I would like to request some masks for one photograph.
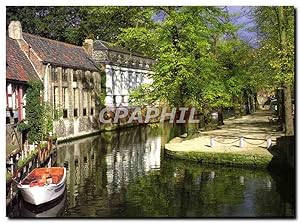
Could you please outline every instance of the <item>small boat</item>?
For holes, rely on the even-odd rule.
[[[64,211],[64,210],[66,206],[66,190],[61,196],[54,200],[45,204],[37,205],[39,206],[33,205],[28,203],[22,199],[20,199],[19,207],[20,213],[20,217],[37,218],[43,218],[60,217]]]
[[[23,199],[27,202],[32,204],[37,205],[43,204],[51,201],[57,198],[63,194],[65,190],[66,173],[66,169],[63,167],[48,167],[50,168],[44,167],[46,168],[36,168],[31,172],[17,185],[21,192]]]

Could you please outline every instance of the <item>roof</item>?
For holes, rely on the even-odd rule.
[[[7,79],[25,82],[32,80],[37,80],[39,79],[38,75],[29,60],[21,49],[17,41],[8,37],[6,37],[6,79]]]
[[[139,57],[147,58],[153,60],[153,59],[140,53],[134,52],[132,52],[125,48],[120,46],[117,46],[111,43],[104,41],[100,40],[96,40],[94,44],[95,44],[94,47],[99,49],[103,49],[104,48],[112,51],[124,53],[133,55]],[[101,43],[102,45],[102,46],[100,45]]]
[[[90,57],[85,51],[83,47],[78,46],[58,41],[38,36],[23,32],[23,37],[24,39],[43,61],[45,63],[51,63],[55,65],[59,65],[67,67],[83,69],[92,70],[97,70]]]

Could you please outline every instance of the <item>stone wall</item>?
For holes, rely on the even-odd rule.
[[[60,115],[59,120],[54,121],[54,133],[57,134],[58,140],[77,137],[98,131],[98,127],[96,119],[97,111],[97,100],[99,100],[100,84],[100,74],[97,72],[50,65],[45,71],[47,71],[44,77],[49,84],[45,84],[46,88],[45,95],[46,93],[46,99]],[[57,80],[52,80],[52,73],[55,72],[57,76]],[[62,77],[66,75],[66,80]]]
[[[59,141],[60,140],[64,140],[78,137],[98,132],[100,131],[100,126],[98,125],[97,118],[93,116],[88,116],[90,117],[83,117],[63,119],[58,120],[54,121],[54,132],[57,136]]]

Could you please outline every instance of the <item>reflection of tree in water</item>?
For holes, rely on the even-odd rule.
[[[272,212],[267,210],[273,210],[274,213],[276,213],[276,216],[291,217],[295,216],[295,174],[294,170],[286,168],[278,168],[278,166],[275,168],[270,168],[269,172],[272,178],[268,180],[271,184],[266,183],[266,187],[270,188],[267,192],[262,188],[256,191],[255,196],[257,204],[255,207],[258,214],[265,216],[265,213]],[[278,196],[274,196],[275,193]]]
[[[251,204],[256,208],[262,205],[262,212],[254,211],[255,216],[262,216],[270,214],[277,216],[280,208],[278,200],[278,196],[274,197],[274,191],[270,191],[268,187],[269,174],[263,171],[227,168],[197,166],[184,163],[168,161],[164,163],[163,171],[157,172],[151,172],[144,176],[137,179],[128,185],[128,190],[126,196],[126,200],[127,208],[124,214],[127,217],[139,216],[152,217],[194,217],[237,216],[241,213],[241,216],[252,216],[253,212],[244,208],[248,205],[249,199]],[[261,199],[257,202],[256,198],[249,196],[248,192],[252,182],[254,186],[253,189],[256,195],[260,195]],[[260,189],[260,185],[264,182],[265,188]],[[268,208],[273,206],[273,210]],[[243,212],[238,211],[243,208]]]
[[[64,216],[113,217],[199,217],[211,216],[215,217],[234,216],[252,216],[279,215],[284,208],[280,204],[277,184],[277,180],[266,171],[252,170],[215,166],[203,166],[186,162],[164,158],[161,160],[159,155],[159,169],[149,170],[149,154],[148,146],[161,147],[163,140],[157,140],[158,128],[146,128],[140,127],[102,135],[104,136],[84,140],[84,144],[68,145],[58,151],[58,165],[62,165],[67,160],[69,164],[68,185],[68,207]],[[271,188],[268,188],[269,179],[271,183]],[[169,132],[162,132],[168,136]],[[154,150],[159,152],[160,156],[160,150]],[[279,181],[283,178],[279,177]]]

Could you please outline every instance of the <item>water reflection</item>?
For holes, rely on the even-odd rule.
[[[279,173],[218,166],[205,166],[182,161],[168,159],[163,156],[161,147],[172,137],[176,129],[164,126],[160,128],[138,127],[108,133],[104,133],[99,136],[91,137],[62,145],[57,149],[57,166],[67,166],[67,203],[60,217],[287,217],[295,216],[294,184],[293,175],[280,171]],[[17,213],[13,216],[23,216]]]
[[[38,207],[34,205],[32,205],[23,200],[20,200],[20,204],[21,215],[22,217],[31,218],[48,218],[59,217],[63,213],[66,203],[66,192],[59,197],[59,198],[52,202],[48,204],[44,205],[39,205]]]

